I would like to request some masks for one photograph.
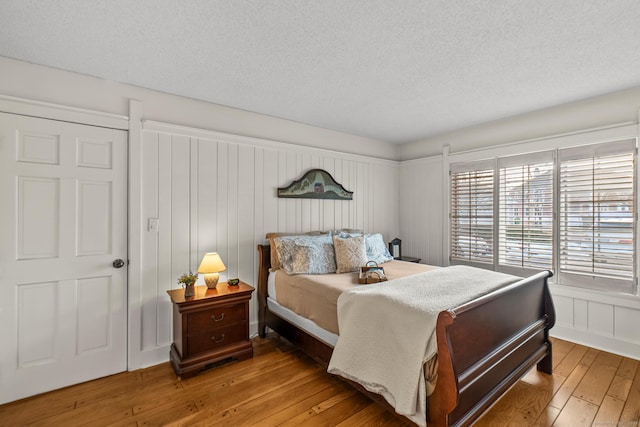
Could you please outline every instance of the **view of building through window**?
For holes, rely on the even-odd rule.
[[[563,271],[581,274],[594,273],[611,277],[633,279],[633,220],[634,216],[633,153],[617,155],[584,159],[567,160],[561,163],[560,176],[560,267]]]
[[[635,228],[635,139],[495,159],[476,163],[451,165],[450,260],[453,264],[461,262],[511,272],[551,269],[557,274],[561,283],[633,293],[636,273],[634,244]]]
[[[509,167],[500,169],[499,243],[500,243],[499,264],[540,269],[552,269],[553,243],[553,163],[542,163],[538,164]]]

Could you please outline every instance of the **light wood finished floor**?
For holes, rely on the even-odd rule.
[[[0,406],[0,426],[40,425],[47,426],[103,425],[126,426],[182,425],[195,426],[229,425],[290,426],[402,426],[408,423],[374,403],[335,377],[328,374],[286,342],[274,335],[264,339],[254,339],[255,357],[251,360],[228,363],[184,381],[177,380],[168,363],[141,370],[119,374]],[[477,422],[475,426],[637,426],[640,415],[640,372],[637,361],[560,340],[554,340],[554,375],[550,376],[533,371],[517,384],[486,414]]]

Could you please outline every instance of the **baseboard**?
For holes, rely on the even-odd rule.
[[[258,321],[253,321],[255,322],[250,322],[249,329],[249,337],[252,338],[258,336]]]
[[[550,336],[591,347],[596,349],[631,358],[636,360],[640,360],[640,344],[626,341],[614,337],[595,334],[592,332],[584,331],[557,324],[550,330]]]
[[[142,350],[138,356],[139,366],[130,366],[129,369],[131,371],[139,369],[145,368],[169,361],[170,345],[158,347],[152,348],[153,349]]]

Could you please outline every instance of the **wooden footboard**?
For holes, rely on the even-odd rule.
[[[436,332],[438,347],[438,377],[436,390],[427,401],[430,425],[438,426],[467,425],[475,420],[530,369],[535,365],[543,372],[551,374],[552,350],[548,332],[555,322],[555,313],[547,284],[551,272],[545,271],[498,290],[460,306],[439,314]]]
[[[440,313],[436,329],[438,349],[438,377],[435,390],[427,400],[428,426],[462,426],[471,424],[530,369],[536,365],[539,370],[551,375],[552,363],[552,350],[548,332],[555,322],[555,312],[546,281],[553,273],[545,271],[498,290],[460,306]],[[270,246],[259,244],[260,262],[258,281],[259,335],[264,338],[267,326],[301,348],[316,360],[327,367],[332,352],[332,348],[268,310],[267,301],[267,285],[270,262]]]

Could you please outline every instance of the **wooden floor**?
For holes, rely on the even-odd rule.
[[[255,357],[250,360],[228,363],[184,381],[177,380],[168,363],[137,371],[124,373],[85,383],[0,406],[0,426],[42,425],[47,426],[105,425],[118,426],[186,425],[191,426],[245,425],[274,426],[400,426],[409,425],[405,420],[385,410],[321,368],[286,342],[274,335],[267,338],[254,340]],[[554,375],[550,376],[533,371],[517,384],[487,413],[477,422],[475,426],[637,426],[640,415],[640,372],[637,361],[563,341],[554,340]]]

